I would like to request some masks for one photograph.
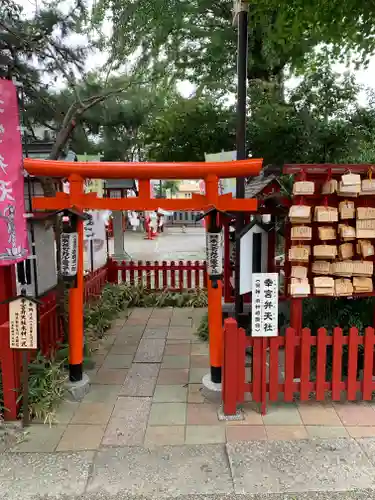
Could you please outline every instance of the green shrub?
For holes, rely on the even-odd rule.
[[[64,368],[65,360],[48,360],[38,353],[36,358],[33,362],[29,364],[29,410],[32,417],[39,419],[46,423],[50,424],[54,421],[56,409],[63,399],[65,391],[65,383],[67,379],[67,374]],[[22,399],[22,393],[17,400],[21,403]]]
[[[208,317],[208,313],[206,313],[202,318],[200,323],[197,329],[197,334],[200,339],[204,341],[208,341],[209,337],[209,332]]]

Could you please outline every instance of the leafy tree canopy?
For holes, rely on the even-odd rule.
[[[236,30],[232,25],[232,2],[228,0],[97,0],[94,9],[94,23],[99,23],[110,13],[113,23],[113,31],[109,41],[114,64],[119,66],[137,51],[142,59],[153,63],[167,59],[169,72],[179,79],[187,78],[212,89],[228,90],[228,85],[232,83],[235,69],[236,47]],[[254,80],[271,81],[279,78],[283,69],[289,66],[295,68],[306,62],[320,44],[326,44],[327,50],[334,57],[345,56],[354,50],[358,55],[358,61],[365,62],[375,47],[375,4],[370,2],[359,2],[355,0],[291,0],[287,2],[278,0],[249,0],[249,79]]]

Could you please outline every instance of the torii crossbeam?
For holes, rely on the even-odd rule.
[[[188,162],[176,163],[134,162],[130,163],[116,162],[69,162],[26,158],[23,165],[30,175],[41,177],[68,178],[70,185],[70,194],[58,193],[53,197],[33,197],[33,210],[43,210],[52,211],[73,208],[80,210],[118,210],[153,211],[160,208],[170,211],[206,211],[214,207],[223,212],[255,212],[257,208],[257,199],[233,199],[231,194],[219,195],[218,182],[220,178],[249,177],[258,175],[262,166],[262,159],[251,159],[227,162]],[[79,219],[77,223],[78,241],[78,263],[77,286],[69,291],[69,356],[70,380],[74,382],[82,380],[83,340],[83,222]],[[216,289],[208,279],[209,334],[211,377],[213,382],[221,382],[221,369],[223,357],[222,320],[222,302],[221,282]],[[150,195],[150,179],[203,179],[205,183],[205,195],[195,195],[190,199],[153,199]],[[106,179],[139,179],[139,196],[132,198],[111,199],[107,198],[98,198],[95,193],[84,193],[84,180],[89,178]]]

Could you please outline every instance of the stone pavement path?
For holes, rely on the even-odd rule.
[[[94,385],[82,403],[64,403],[58,411],[58,423],[51,427],[33,424],[25,440],[6,453],[0,454],[0,498],[6,500],[54,498],[89,500],[151,498],[187,498],[203,500],[262,498],[290,500],[304,499],[375,498],[375,410],[371,404],[303,404],[274,405],[263,418],[250,403],[245,403],[245,420],[241,422],[219,422],[217,418],[217,404],[205,400],[200,390],[202,375],[209,371],[207,345],[199,341],[194,332],[205,310],[177,309],[134,309],[128,319],[125,315],[116,321],[95,357],[98,367],[89,374]]]
[[[250,402],[244,405],[245,417],[244,421],[220,422],[217,417],[218,404],[206,400],[201,393],[201,377],[209,371],[208,347],[194,334],[205,309],[150,309],[143,308],[133,310],[129,317],[124,316],[116,321],[95,357],[97,368],[89,373],[92,383],[90,392],[81,403],[65,402],[58,411],[57,417],[58,423],[50,428],[43,425],[34,424],[23,442],[14,447],[12,451],[39,452],[96,450],[106,446],[143,446],[147,448],[160,445],[204,444],[234,443],[242,441],[287,440],[315,438],[364,437],[375,437],[375,406],[371,403],[320,404],[315,402],[269,405],[267,415],[261,417],[257,407]]]

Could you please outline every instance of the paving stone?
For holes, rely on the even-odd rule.
[[[366,438],[375,437],[375,427],[373,426],[349,426],[345,428],[347,429],[346,430],[349,435],[354,438]]]
[[[99,448],[105,429],[105,425],[87,425],[69,424],[66,429],[57,448],[57,451],[68,451],[91,450],[95,450]]]
[[[153,399],[153,402],[159,403],[168,402],[186,402],[187,398],[187,387],[180,385],[160,385],[156,387]]]
[[[190,358],[190,366],[193,368],[204,368],[208,371],[210,366],[209,360],[209,356],[201,355],[192,355]]]
[[[244,443],[227,443],[227,450],[233,475],[235,494],[271,494],[276,493],[320,491],[337,491],[354,490],[358,488],[373,488],[375,481],[374,469],[360,447],[354,440],[342,438],[336,439],[322,439],[291,441],[256,441]]]
[[[218,405],[211,403],[189,403],[187,409],[187,425],[218,425],[219,423],[218,417],[217,415]]]
[[[54,452],[66,428],[66,425],[54,425],[50,426],[42,424],[34,424],[25,431],[22,441],[12,448],[12,451],[19,452]]]
[[[151,399],[146,397],[142,398],[124,397],[120,397],[117,402],[105,432],[102,442],[103,445],[115,446],[130,445],[142,445],[149,417],[151,405]]]
[[[144,442],[144,447],[149,447],[165,445],[180,445],[184,444],[185,440],[185,426],[149,426],[147,429]]]
[[[180,315],[182,316],[172,316],[171,320],[170,321],[170,326],[173,327],[192,327],[193,321],[193,320],[192,316],[184,316]]]
[[[164,353],[165,356],[189,356],[190,354],[191,348],[191,344],[189,343],[185,343],[183,344],[178,344],[166,345],[166,347]]]
[[[132,355],[134,356],[139,344],[139,341],[133,344],[121,344],[119,343],[112,346],[108,354],[121,355],[119,354],[124,355],[122,354],[128,355]]]
[[[92,402],[93,403],[99,402],[100,403],[114,404],[123,386],[117,385],[108,385],[110,386],[102,385],[91,385],[90,390],[84,398],[82,402],[88,403]]]
[[[235,421],[226,421],[226,425],[230,426],[233,425],[237,426],[242,425],[259,426],[263,426],[263,422],[262,415],[254,407],[254,403],[245,403],[243,406],[244,418],[243,420]]]
[[[8,453],[0,454],[0,468],[1,500],[31,500],[35,498],[56,498],[64,496],[80,497],[84,492],[91,468],[94,452],[83,452],[81,453],[59,453],[55,454],[39,453]]]
[[[158,385],[183,385],[188,383],[189,377],[189,369],[160,369],[159,376],[157,382]]]
[[[292,425],[302,425],[301,417],[296,406],[291,404],[289,405],[274,405],[269,408],[266,415],[263,416],[264,425],[276,425],[280,426],[285,425],[285,426]]]
[[[267,440],[267,435],[264,426],[250,425],[231,425],[226,427],[226,433],[227,441],[230,442],[250,441],[255,440]]]
[[[199,446],[183,446],[157,447],[150,449],[132,447],[109,449],[99,451],[95,459],[92,476],[87,488],[88,493],[101,493],[105,499],[110,495],[117,495],[123,499],[127,495],[142,496],[143,498],[176,497],[183,495],[193,495],[198,493],[204,495],[213,495],[233,492],[233,487],[228,462],[223,445],[201,445]]]
[[[159,371],[159,364],[134,363],[129,371],[124,384],[120,392],[122,396],[133,396],[144,397],[153,395]]]
[[[306,426],[306,430],[309,437],[314,438],[332,438],[345,437],[349,437],[347,430],[342,426],[332,427],[324,425],[320,426],[321,425],[315,425],[311,426]]]
[[[165,341],[162,339],[142,339],[139,345],[138,349],[134,358],[134,363],[160,363],[162,360],[165,345]]]
[[[209,426],[201,425],[186,425],[186,433],[185,444],[194,444],[225,443],[226,439],[225,431],[225,427],[220,425],[213,425]]]
[[[93,354],[92,358],[91,358],[94,363],[96,368],[100,368],[103,365],[105,358],[106,360],[107,354]]]
[[[56,412],[56,424],[69,424],[74,414],[77,410],[80,404],[79,402],[65,401],[63,401],[57,409]]]
[[[92,384],[111,385],[118,385],[123,384],[126,378],[128,371],[127,369],[113,369],[101,368],[96,374],[92,380]]]
[[[147,323],[147,329],[151,329],[155,328],[157,329],[161,327],[163,328],[164,326],[165,330],[167,330],[170,324],[170,319],[169,317],[165,317],[155,318],[151,316]]]
[[[168,327],[163,327],[160,326],[156,327],[147,327],[144,332],[143,336],[143,340],[148,338],[153,339],[153,338],[158,339],[166,339],[168,331]]]
[[[185,425],[186,421],[186,403],[153,403],[151,409],[149,421],[149,425],[163,426],[168,425]]]
[[[191,355],[201,355],[208,356],[209,352],[208,343],[203,343],[202,342],[198,343],[192,344],[191,351]]]
[[[194,340],[196,337],[196,332],[193,328],[189,327],[179,326],[174,326],[169,328],[168,333],[168,339],[189,340]]]
[[[342,422],[346,426],[375,426],[375,410],[369,405],[365,403],[353,403],[347,402],[344,404],[335,404],[334,407],[338,415]]]
[[[307,431],[303,425],[270,425],[265,427],[267,435],[269,440],[284,440],[307,439],[308,437]]]
[[[202,391],[202,385],[200,384],[189,384],[188,387],[188,403],[204,403],[205,399],[201,391]]]
[[[106,369],[119,369],[130,368],[131,365],[133,360],[133,355],[132,355],[109,354],[106,358],[102,366]]]
[[[332,406],[322,405],[316,402],[313,403],[301,404],[297,407],[301,416],[303,423],[310,426],[314,425],[335,427],[342,426],[342,423],[335,410]]]
[[[190,363],[190,359],[189,356],[164,356],[163,359],[162,364],[162,368],[172,369],[189,368]]]
[[[151,318],[164,318],[166,317],[171,318],[173,313],[173,308],[171,307],[165,307],[161,308],[154,308],[151,314]]]
[[[204,376],[209,372],[209,368],[205,368],[190,368],[189,379],[189,383],[201,383]]]
[[[89,403],[85,402],[80,404],[71,421],[72,424],[89,424],[106,425],[108,422],[110,417],[113,410],[114,405],[106,403]]]

